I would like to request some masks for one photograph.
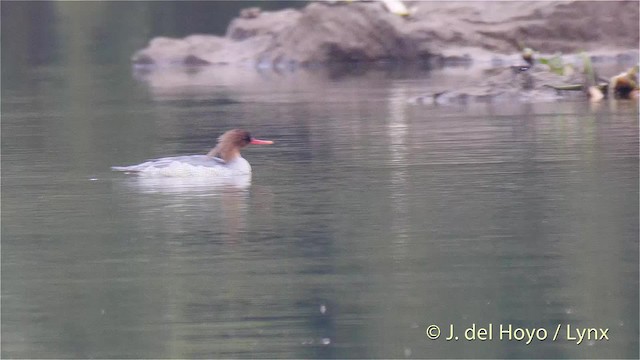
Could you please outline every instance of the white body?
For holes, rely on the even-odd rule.
[[[212,157],[207,155],[191,155],[187,156],[170,157],[151,160],[137,165],[127,166],[116,166],[111,168],[116,171],[133,172],[146,177],[226,177],[251,174],[251,167],[248,161],[239,156],[228,162],[216,157]]]

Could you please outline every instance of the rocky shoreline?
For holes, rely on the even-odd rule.
[[[637,65],[639,60],[638,47],[640,36],[637,2],[555,1],[551,2],[407,2],[410,15],[400,16],[389,11],[381,1],[362,2],[313,2],[300,10],[288,9],[265,13],[256,8],[245,9],[230,23],[225,36],[193,35],[181,39],[153,38],[148,47],[135,53],[132,60],[140,76],[168,88],[184,83],[179,76],[166,77],[157,69],[186,70],[191,74],[216,72],[215,78],[226,74],[237,82],[245,81],[246,73],[240,79],[232,69],[242,68],[251,72],[296,73],[300,69],[311,71],[320,68],[327,70],[331,78],[373,69],[431,69],[445,67],[458,67],[461,72],[483,73],[479,80],[465,86],[458,84],[454,88],[409,99],[414,104],[462,104],[471,102],[552,101],[577,95],[593,100],[614,96],[608,90],[611,80],[600,77],[595,68],[602,64],[616,64],[620,71]],[[637,72],[633,72],[627,77],[632,95],[638,97]],[[190,75],[187,82],[196,81]],[[522,50],[529,51],[530,59]]]
[[[198,34],[179,39],[160,37],[152,39],[147,47],[136,52],[132,58],[133,65],[145,67],[226,65],[244,65],[259,68],[292,69],[330,63],[415,62],[432,66],[479,61],[508,61],[524,45],[545,53],[576,53],[582,51],[610,54],[614,58],[620,54],[636,53],[640,39],[638,3],[633,1],[600,2],[586,1],[518,2],[405,2],[412,14],[405,17],[390,13],[380,1],[362,2],[313,2],[299,10],[291,9],[269,12],[263,12],[256,8],[243,10],[239,16],[230,23],[225,36],[203,35]]]

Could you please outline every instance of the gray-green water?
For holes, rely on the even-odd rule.
[[[101,2],[2,2],[2,125],[1,358],[499,358],[638,358],[638,104],[632,102],[515,104],[439,107],[416,106],[407,102],[410,97],[459,85],[467,77],[461,68],[415,74],[396,72],[336,77],[318,73],[284,74],[236,70],[230,67],[201,72],[132,73],[128,56],[154,35],[182,35],[194,31],[219,31],[241,6],[236,3]],[[258,137],[277,141],[273,146],[247,148],[243,155],[253,164],[253,178],[249,188],[218,187],[195,181],[145,181],[109,171],[110,166],[136,163],[149,158],[207,152],[221,132],[244,126]],[[544,328],[546,340],[500,340],[499,326],[517,328]],[[476,329],[492,327],[493,339],[468,341],[463,335],[475,323]],[[578,337],[575,328],[608,329],[606,342],[598,331],[579,345],[566,337]],[[442,328],[439,340],[430,340],[425,332],[432,323]],[[460,340],[445,341],[452,323]]]
[[[77,78],[65,67],[40,67],[2,91],[2,357],[88,358],[297,357],[345,358],[392,357],[635,357],[638,352],[638,106],[629,102],[596,104],[573,102],[520,105],[428,108],[407,103],[406,98],[442,84],[447,72],[408,77],[376,73],[330,81],[315,75],[228,78],[204,75],[167,74],[136,79],[118,67],[96,67],[92,77]],[[160,156],[206,152],[220,132],[233,127],[248,128],[257,136],[277,141],[274,146],[249,148],[243,152],[255,170],[248,190],[211,187],[198,183],[147,182],[110,171],[108,167]],[[498,340],[500,324],[548,330],[548,339],[534,342]],[[567,341],[565,325],[608,329],[609,341]],[[466,341],[462,331],[473,324],[484,327],[494,324],[494,340]],[[424,332],[431,323],[442,327],[441,340],[429,340]],[[449,324],[455,325],[460,341],[445,341]],[[563,325],[559,340],[551,341],[557,324]],[[165,87],[183,80],[183,87]]]

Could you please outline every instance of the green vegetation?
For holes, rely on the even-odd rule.
[[[590,57],[585,51],[580,54],[583,64],[583,83],[562,85],[547,84],[547,86],[560,91],[582,91],[586,93],[592,101],[599,101],[604,98],[627,99],[637,99],[640,89],[638,85],[638,67],[637,65],[622,73],[607,79],[603,79],[598,76]],[[557,53],[551,57],[545,58],[541,57],[537,59],[539,63],[548,67],[550,72],[563,76],[572,74],[575,70],[571,64],[565,64],[561,54]],[[529,48],[522,48],[522,55],[524,60],[534,62],[533,57],[534,51]]]

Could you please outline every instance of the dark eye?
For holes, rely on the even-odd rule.
[[[243,139],[245,142],[250,143],[251,141],[251,136],[248,132]]]

